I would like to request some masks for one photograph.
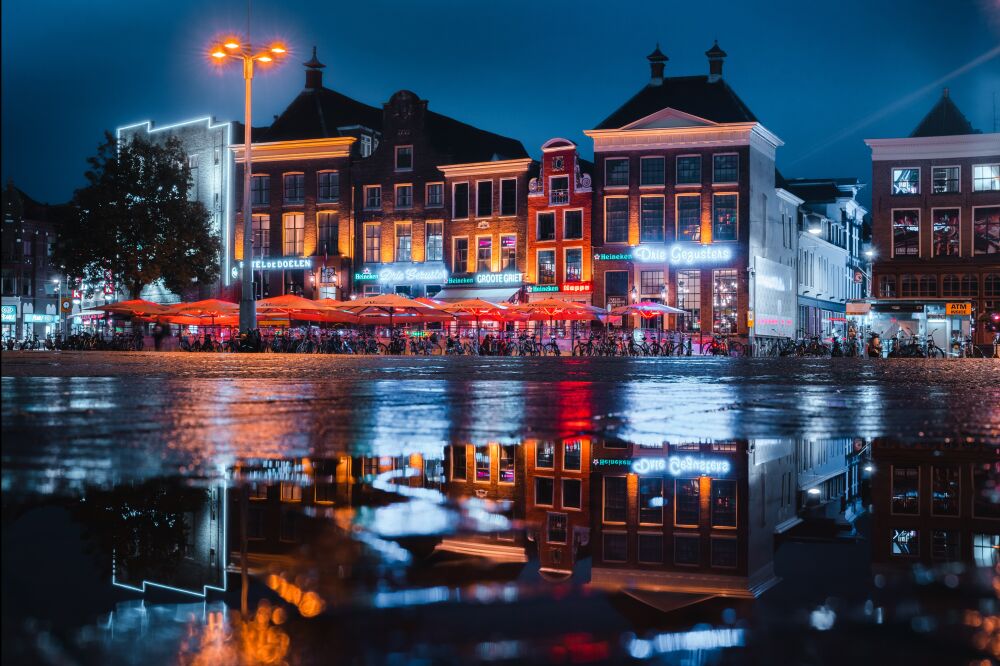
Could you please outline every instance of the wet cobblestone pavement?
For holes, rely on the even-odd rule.
[[[3,663],[365,663],[977,663],[1000,656],[1000,362],[989,360],[478,358],[408,358],[271,355],[16,352],[2,354]]]

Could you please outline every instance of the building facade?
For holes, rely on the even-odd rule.
[[[662,300],[687,312],[676,325],[695,334],[793,336],[796,303],[786,295],[794,293],[794,243],[787,240],[794,229],[790,218],[781,223],[775,179],[775,154],[782,141],[761,124],[723,79],[722,66],[726,54],[716,45],[706,53],[709,60],[709,76],[663,77],[667,57],[658,48],[648,57],[652,74],[648,84],[595,128],[584,133],[594,139],[595,165],[593,226],[595,305],[612,308],[637,300]],[[755,314],[768,323],[765,330],[756,331]],[[755,310],[755,301],[773,311]]]
[[[888,337],[898,332],[931,338],[943,349],[954,339],[972,338],[978,345],[992,341],[1000,315],[1000,133],[977,133],[951,99],[947,90],[909,137],[865,140],[872,151],[873,238],[875,295],[870,318],[872,329]]]

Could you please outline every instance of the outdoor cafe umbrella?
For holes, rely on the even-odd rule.
[[[388,315],[390,331],[394,326],[394,315],[403,315],[420,316],[422,321],[446,319],[450,317],[439,308],[425,303],[396,294],[385,294],[377,296],[358,299],[350,303],[345,309],[361,318],[362,323],[379,323],[380,315]]]
[[[256,305],[258,314],[264,317],[276,315],[287,317],[290,321],[294,319],[309,321],[337,323],[354,323],[358,322],[358,317],[341,309],[327,305],[292,294],[288,294],[259,300]]]
[[[638,315],[644,319],[651,319],[657,316],[671,314],[688,314],[684,310],[663,304],[647,301],[630,304],[613,308],[610,314],[618,316],[631,315]]]
[[[507,318],[508,307],[480,299],[474,298],[459,301],[441,306],[441,309],[454,315],[459,316],[463,314],[474,317],[476,325],[476,336],[478,342],[480,334],[480,319],[500,320]]]
[[[107,312],[113,314],[121,314],[130,316],[145,317],[153,316],[163,312],[169,307],[141,299],[132,299],[93,307],[92,310],[97,310]]]
[[[194,320],[188,318],[195,318],[199,323],[194,325],[202,325],[207,318],[213,327],[217,324],[230,326],[235,323],[234,318],[239,314],[239,304],[217,299],[207,299],[189,303],[181,303],[171,306],[159,314],[170,323],[187,323]]]
[[[579,303],[552,298],[548,298],[515,306],[510,309],[526,314],[528,319],[532,321],[549,321],[552,330],[554,320],[576,321],[585,320],[598,320],[598,315],[587,308],[591,307]]]

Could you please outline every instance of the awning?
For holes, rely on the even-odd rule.
[[[507,302],[516,294],[520,291],[520,287],[473,288],[463,287],[457,287],[453,288],[444,288],[432,297],[436,300],[440,300],[448,302],[469,299],[480,299],[495,303],[502,303]]]

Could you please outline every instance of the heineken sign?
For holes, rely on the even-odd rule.
[[[709,263],[724,263],[733,259],[734,255],[732,246],[726,245],[704,245],[693,243],[676,243],[668,247],[647,245],[634,246],[629,252],[609,253],[598,253],[594,255],[596,261],[633,261],[639,263],[668,263],[674,265],[693,265]]]

